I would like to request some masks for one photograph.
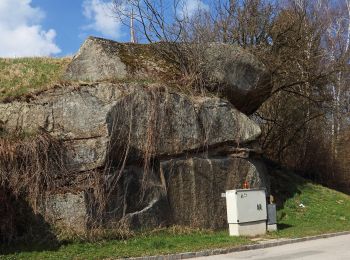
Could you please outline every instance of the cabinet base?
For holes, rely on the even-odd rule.
[[[241,223],[229,224],[229,232],[230,236],[253,236],[262,235],[266,234],[266,222],[267,221],[263,220],[262,221],[250,222],[245,223]]]

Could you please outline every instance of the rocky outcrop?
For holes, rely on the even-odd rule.
[[[203,70],[215,89],[227,94],[225,100],[214,96],[190,96],[169,86],[164,80],[175,69],[154,51],[151,45],[122,44],[97,38],[88,38],[69,66],[65,76],[66,80],[93,81],[89,83],[68,83],[43,92],[26,101],[18,100],[11,103],[0,103],[0,130],[8,133],[21,132],[28,134],[39,134],[43,131],[65,143],[65,168],[73,178],[61,181],[66,186],[49,193],[43,203],[42,212],[51,223],[60,228],[68,229],[74,233],[84,234],[96,222],[110,229],[123,222],[133,228],[148,228],[171,224],[187,225],[209,228],[223,228],[226,224],[225,205],[221,195],[225,190],[239,188],[247,180],[251,187],[269,187],[264,165],[259,161],[255,142],[261,132],[259,126],[233,105],[242,102],[241,109],[249,102],[244,99],[257,91],[266,77],[264,68],[253,56],[236,47],[221,45],[207,45]],[[157,83],[142,83],[138,80],[128,81],[129,76],[137,78],[157,78]],[[102,206],[103,212],[97,216],[97,207]]]
[[[118,219],[134,228],[153,228],[163,225],[173,224],[196,227],[214,229],[225,228],[227,224],[226,213],[226,200],[220,196],[227,190],[242,188],[242,183],[247,182],[251,188],[269,188],[269,181],[265,165],[259,160],[238,158],[230,155],[224,156],[207,157],[203,154],[198,154],[188,158],[183,157],[159,162],[159,173],[153,170],[150,174],[149,184],[143,204],[137,205],[140,200],[139,195],[141,191],[143,168],[131,167],[124,170],[121,183],[109,200],[108,213],[104,217],[108,227],[113,228],[115,224],[119,224]],[[93,220],[93,214],[90,208],[93,203],[93,196],[86,191],[81,191],[75,194],[70,193],[51,195],[47,198],[45,211],[50,220],[61,230],[67,230],[82,235],[86,233]]]
[[[132,44],[120,43],[104,39],[89,37],[82,46],[68,67],[64,77],[65,80],[88,81],[124,80],[130,78],[146,79],[155,80],[167,80],[181,77],[181,73],[177,70],[176,65],[172,63],[171,59],[167,59],[168,55],[167,46],[165,43],[151,44]],[[266,67],[251,54],[237,46],[213,43],[202,46],[195,45],[191,46],[180,45],[176,47],[177,52],[183,52],[183,55],[195,54],[207,85],[208,89],[216,93],[220,92],[223,95],[237,108],[244,113],[250,114],[256,110],[270,95],[271,89],[270,79]]]

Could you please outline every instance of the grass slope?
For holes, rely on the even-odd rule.
[[[0,101],[8,98],[25,95],[37,91],[45,89],[58,82],[61,75],[64,70],[71,59],[69,58],[16,58],[12,59],[8,58],[0,58]]]
[[[249,238],[241,237],[229,237],[227,230],[215,232],[174,228],[169,228],[162,230],[139,234],[129,240],[111,240],[92,243],[82,242],[71,242],[56,248],[34,247],[24,247],[20,248],[2,247],[3,254],[0,253],[0,259],[97,259],[152,255],[201,250],[206,249],[238,246],[255,242]],[[276,194],[275,194],[279,208],[278,213],[279,226],[280,230],[262,237],[263,238],[300,237],[338,231],[350,230],[350,196],[341,193],[309,182],[293,174],[282,171],[272,171],[272,187]],[[305,206],[301,208],[301,203]]]
[[[278,208],[278,222],[280,227],[280,231],[272,233],[271,237],[300,237],[308,235],[315,235],[323,233],[335,232],[339,231],[350,230],[350,196],[307,181],[291,172],[287,173],[283,171],[275,171],[272,176],[272,190],[276,191],[276,195]],[[300,205],[301,203],[304,207]]]

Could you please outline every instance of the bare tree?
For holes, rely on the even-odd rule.
[[[316,146],[315,136],[322,138],[322,152],[318,156],[327,156],[331,154],[332,163],[337,156],[337,146],[339,133],[350,121],[344,118],[344,113],[350,110],[349,100],[350,92],[348,87],[349,73],[348,69],[350,34],[350,1],[313,0],[309,1],[299,0],[270,1],[266,0],[217,0],[210,3],[210,8],[200,10],[188,16],[180,15],[180,11],[184,4],[182,0],[175,0],[169,3],[161,0],[131,0],[126,3],[136,10],[135,18],[140,33],[150,42],[162,41],[169,43],[167,52],[173,54],[168,56],[178,63],[184,72],[196,78],[193,84],[199,84],[201,76],[200,65],[201,46],[211,42],[217,42],[238,45],[255,54],[267,67],[271,76],[273,87],[272,95],[256,115],[263,124],[264,135],[261,142],[271,158],[300,169],[309,169],[310,164],[315,168],[316,162],[309,155]],[[115,1],[116,13],[121,17],[128,17],[129,12],[124,12],[126,4],[120,0]],[[299,156],[288,156],[297,152]],[[200,46],[194,52],[194,46]]]
[[[180,21],[178,18],[177,11],[179,8],[180,0],[175,0],[171,2],[160,0],[113,0],[113,10],[117,17],[124,25],[129,26],[129,22],[131,18],[135,21],[135,30],[138,31],[142,38],[150,43],[159,41],[172,42],[177,40],[181,32]],[[173,12],[168,10],[174,10]]]

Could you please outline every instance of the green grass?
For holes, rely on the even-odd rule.
[[[60,77],[71,58],[16,58],[12,59],[6,58],[0,58],[0,101],[9,98],[25,95],[34,92],[49,88],[52,85],[59,82]]]
[[[211,248],[228,247],[234,245],[239,245],[248,243],[249,239],[243,238],[229,237],[226,232],[204,232],[194,231],[189,234],[178,234],[168,231],[162,231],[155,234],[148,234],[140,235],[132,239],[123,241],[119,240],[106,241],[91,243],[75,243],[62,246],[57,251],[26,252],[0,256],[1,259],[88,259],[101,259],[109,257],[126,257],[146,255],[166,254],[179,252],[192,251]]]
[[[181,229],[171,228],[150,233],[141,233],[128,240],[111,240],[92,243],[84,242],[74,242],[63,245],[50,251],[44,248],[29,247],[25,248],[2,248],[9,252],[0,256],[1,259],[97,259],[152,255],[194,251],[215,248],[232,247],[255,242],[249,238],[241,237],[229,237],[227,230],[213,232],[196,230],[181,232]],[[350,196],[308,182],[298,176],[280,171],[275,171],[272,177],[272,187],[276,194],[276,199],[279,206],[278,215],[280,230],[262,237],[265,238],[300,237],[332,232],[350,230]],[[302,202],[305,208],[299,206]],[[16,253],[8,253],[11,251]]]
[[[279,225],[283,228],[279,231],[274,233],[269,237],[300,237],[308,235],[315,235],[325,233],[350,230],[350,196],[324,187],[323,186],[311,183],[291,173],[287,174],[281,171],[274,176],[272,185],[274,190],[277,190],[277,195],[280,199],[279,203],[278,218]],[[298,206],[302,203],[305,207]]]

